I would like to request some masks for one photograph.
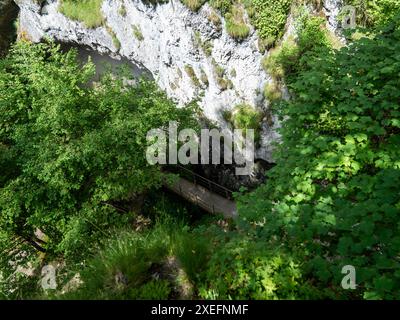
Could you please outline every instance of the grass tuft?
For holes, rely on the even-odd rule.
[[[195,12],[198,11],[205,2],[205,0],[182,0],[183,3],[190,9]]]
[[[103,15],[101,11],[103,0],[61,0],[59,10],[60,12],[70,19],[82,22],[87,28],[94,28],[99,27],[103,25],[105,20]]]
[[[141,30],[139,26],[135,25],[132,25],[133,34],[135,38],[139,41],[145,40],[144,39],[144,37]]]
[[[194,70],[192,66],[188,65],[185,65],[184,69],[187,74],[192,81],[193,84],[197,87],[201,86],[198,78],[196,75]]]
[[[266,84],[264,90],[264,96],[268,101],[273,102],[281,99],[282,98],[282,94],[281,89],[279,85],[276,81],[272,81],[274,82],[268,83]]]
[[[249,36],[250,31],[250,27],[247,24],[244,17],[244,10],[241,6],[237,5],[236,5],[234,6],[233,6],[230,12],[225,15],[226,21],[226,29],[229,35],[234,38],[240,40],[242,40]]]

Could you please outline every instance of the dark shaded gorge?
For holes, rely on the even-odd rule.
[[[66,52],[72,49],[76,50],[78,55],[77,57],[79,62],[83,64],[88,62],[89,57],[96,67],[96,78],[99,78],[100,76],[108,71],[117,72],[119,68],[125,68],[134,78],[138,78],[143,77],[150,80],[154,80],[149,70],[147,69],[139,63],[135,63],[128,59],[123,57],[118,59],[110,56],[106,54],[102,54],[86,46],[74,43],[64,43],[55,41],[60,47],[63,52]]]
[[[16,30],[15,23],[18,17],[19,9],[15,2],[11,0],[0,0],[0,56],[3,56],[7,51],[10,45],[16,38]]]

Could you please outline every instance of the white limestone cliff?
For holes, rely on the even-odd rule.
[[[47,0],[42,7],[33,0],[15,0],[20,9],[19,28],[33,41],[37,42],[46,36],[62,42],[69,42],[87,46],[101,53],[107,54],[116,58],[125,57],[149,70],[160,87],[164,90],[181,105],[187,103],[200,95],[200,106],[208,119],[215,121],[222,127],[226,126],[221,110],[230,110],[240,103],[246,103],[259,108],[268,108],[268,103],[263,100],[263,87],[272,79],[263,71],[261,62],[264,55],[258,50],[258,35],[253,28],[248,38],[239,42],[228,35],[224,27],[219,28],[209,21],[210,7],[206,4],[196,13],[190,10],[177,0],[171,0],[166,3],[154,6],[139,0],[104,0],[102,10],[107,26],[90,29],[86,28],[83,23],[70,20],[58,11],[59,0]],[[263,128],[261,146],[257,151],[257,157],[272,163],[272,143],[280,138],[276,131],[279,124],[276,120],[272,123],[265,121]],[[224,90],[219,85],[215,70],[216,64],[225,71],[224,79],[231,82],[231,86]],[[336,28],[334,21],[336,12],[332,3],[339,0],[328,0],[329,24]],[[199,37],[203,43],[212,43],[212,54],[206,55],[199,44]],[[195,84],[190,76],[185,70],[190,65],[201,84]],[[133,28],[139,29],[143,39],[141,40],[134,36]],[[121,14],[121,3],[123,3],[126,13]],[[203,83],[200,79],[207,79],[208,84]]]

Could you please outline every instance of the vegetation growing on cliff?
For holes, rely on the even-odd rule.
[[[105,21],[101,9],[103,0],[61,0],[59,10],[66,16],[71,19],[83,22],[87,28],[95,28],[103,25]]]

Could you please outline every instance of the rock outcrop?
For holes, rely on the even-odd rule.
[[[261,62],[263,55],[258,48],[258,35],[252,28],[249,37],[242,41],[238,41],[230,37],[223,26],[224,20],[221,16],[222,27],[215,26],[210,20],[212,8],[206,4],[197,12],[191,11],[178,0],[171,0],[166,3],[152,5],[141,0],[103,0],[102,11],[105,21],[104,26],[93,29],[86,28],[83,23],[69,19],[59,12],[59,0],[48,0],[41,6],[34,0],[16,0],[20,8],[20,29],[32,40],[36,42],[46,36],[62,42],[69,42],[87,46],[101,53],[107,54],[116,58],[125,57],[134,63],[139,63],[149,70],[160,87],[180,104],[185,104],[200,96],[199,103],[206,118],[217,122],[222,128],[227,125],[223,116],[225,110],[232,110],[237,104],[246,103],[263,110],[268,114],[268,102],[263,100],[263,87],[272,79],[263,71]],[[272,143],[279,138],[276,130],[280,123],[269,114],[269,121],[264,121],[260,147],[257,151],[257,158],[272,162]],[[340,0],[328,0],[329,25],[335,28],[335,17],[334,3]]]

